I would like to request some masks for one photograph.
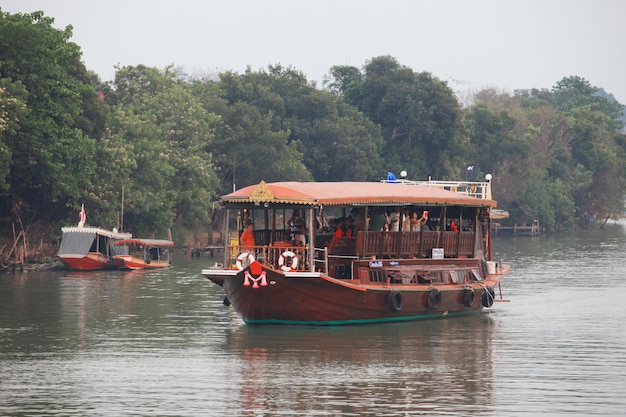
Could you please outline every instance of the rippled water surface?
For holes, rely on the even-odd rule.
[[[493,309],[475,316],[399,324],[340,327],[247,327],[232,310],[222,305],[223,291],[203,278],[199,271],[213,261],[208,258],[191,259],[178,255],[171,269],[153,272],[61,272],[0,274],[0,415],[29,416],[67,415],[208,416],[366,416],[449,415],[515,416],[520,415],[623,415],[626,405],[626,223],[609,223],[601,230],[554,236],[496,238],[496,257],[512,264],[515,269],[502,286],[505,302],[496,303]]]

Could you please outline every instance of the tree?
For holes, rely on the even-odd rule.
[[[275,118],[273,113],[263,115],[258,108],[242,101],[229,107],[222,117],[224,124],[218,127],[216,141],[212,148],[216,157],[216,163],[221,168],[222,184],[222,193],[230,192],[235,184],[239,188],[264,181],[309,181],[313,178],[302,162],[303,155],[297,150],[297,144],[289,142],[289,131],[275,129]]]
[[[222,101],[211,100],[207,104],[211,110],[219,108],[222,123],[217,127],[216,141],[211,149],[216,157],[222,184],[221,189],[223,193],[232,191],[233,185],[241,187],[265,181],[307,181],[312,180],[311,174],[303,162],[303,155],[298,149],[298,142],[291,139],[291,132],[287,120],[287,108],[285,96],[307,82],[299,72],[281,67],[270,67],[270,73],[248,71],[243,75],[230,72],[220,74],[219,95]]]
[[[124,165],[131,170],[129,178],[122,178],[126,193],[124,222],[135,232],[144,235],[155,233],[163,237],[168,229],[174,226],[191,228],[208,221],[208,213],[217,185],[217,178],[214,172],[211,155],[207,150],[211,145],[214,137],[213,125],[219,120],[217,116],[205,110],[201,102],[196,98],[191,84],[179,78],[170,66],[162,70],[143,66],[117,68],[114,89],[109,98],[114,110],[113,140],[118,143],[126,143],[127,149],[119,149],[132,160]]]
[[[10,171],[4,177],[14,200],[26,203],[25,206],[40,216],[54,217],[60,208],[77,207],[79,202],[92,187],[96,168],[93,156],[97,140],[89,135],[103,132],[103,119],[93,118],[103,104],[98,101],[87,72],[81,60],[80,48],[69,40],[72,35],[72,27],[68,26],[62,31],[52,27],[54,19],[44,16],[42,11],[29,14],[0,14],[0,79],[4,88],[8,88],[7,81],[14,87],[11,91],[25,106],[17,123],[3,133],[3,142],[8,147],[11,156]]]
[[[223,74],[221,81],[225,100],[237,107],[237,99],[253,107],[259,112],[260,117],[268,118],[268,129],[285,132],[286,144],[300,155],[290,154],[288,164],[281,163],[287,153],[277,153],[273,157],[279,167],[292,167],[293,172],[283,169],[278,171],[280,180],[302,178],[306,180],[329,181],[379,179],[381,174],[381,139],[378,127],[335,94],[317,89],[306,81],[306,77],[299,71],[278,65],[269,67],[268,71],[253,72],[249,70],[242,77],[231,73]],[[242,167],[240,159],[237,158],[237,175],[241,184]],[[279,150],[274,144],[269,148]]]
[[[11,170],[13,155],[10,139],[15,137],[19,128],[20,120],[27,116],[27,107],[26,103],[28,94],[21,82],[12,82],[9,78],[0,79],[0,195],[8,192],[10,185],[8,178]]]
[[[299,148],[304,156],[304,162],[317,181],[360,181],[381,179],[384,172],[381,157],[383,142],[379,127],[352,106],[346,103],[338,96],[327,91],[321,91],[305,86],[286,98],[287,122],[291,129],[291,140],[299,142]]]
[[[570,159],[568,166],[580,167],[591,180],[586,187],[577,187],[574,196],[579,216],[597,214],[603,217],[608,213],[617,213],[623,210],[623,195],[625,191],[624,174],[624,148],[617,130],[623,126],[621,119],[623,108],[621,104],[608,100],[598,92],[598,88],[591,86],[588,81],[580,77],[567,77],[556,83],[552,90],[553,100],[556,106],[569,119],[569,126],[573,134],[571,149],[568,155]]]
[[[573,197],[569,191],[575,186],[556,188],[555,184],[567,184],[568,176],[553,175],[553,165],[558,156],[567,154],[572,136],[567,120],[546,100],[517,95],[512,97],[508,94],[489,89],[477,93],[474,104],[465,111],[466,128],[470,140],[472,159],[480,166],[482,171],[493,174],[494,196],[498,201],[500,206],[510,208],[512,222],[523,223],[536,219],[546,228],[553,229],[571,224],[575,213],[568,208],[574,206]],[[557,196],[561,207],[555,207]]]
[[[442,179],[460,172],[462,155],[458,153],[461,122],[460,107],[452,91],[446,84],[426,72],[414,73],[410,68],[400,65],[396,59],[389,56],[381,56],[369,60],[364,67],[361,78],[349,67],[333,67],[328,84],[336,91],[341,92],[346,101],[359,109],[373,122],[379,124],[385,141],[383,153],[387,170],[408,170],[415,178],[431,176]]]
[[[591,110],[605,114],[611,121],[608,127],[609,129],[618,130],[624,127],[622,119],[624,110],[624,106],[617,102],[609,100],[601,93],[599,88],[592,86],[586,79],[576,76],[570,76],[558,81],[551,90],[553,102],[558,109],[564,112],[568,112],[576,108],[588,106]]]
[[[621,135],[614,130],[615,124],[601,98],[595,97],[595,89],[577,76],[562,80],[550,93],[511,96],[488,90],[477,93],[474,105],[466,110],[466,127],[475,159],[482,168],[494,174],[495,195],[501,206],[511,208],[512,221],[520,223],[537,218],[550,231],[572,226],[577,220],[596,215],[603,218],[606,213],[621,212],[624,190],[624,147]]]
[[[345,98],[347,102],[355,104],[359,102],[358,98],[353,95],[358,94],[358,90],[364,78],[358,68],[351,66],[332,66],[329,75],[325,76],[323,83],[329,90],[335,94]]]
[[[366,119],[354,109],[349,106],[339,104],[341,115],[309,121],[301,120],[294,121],[294,136],[302,137],[300,146],[303,150],[305,162],[317,181],[354,181],[377,180],[382,178],[382,160],[381,156],[382,141],[378,127]]]

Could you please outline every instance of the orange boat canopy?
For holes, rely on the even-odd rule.
[[[232,207],[243,204],[284,204],[322,206],[373,205],[451,205],[481,207],[494,207],[498,204],[494,200],[478,198],[464,193],[437,188],[433,186],[396,183],[372,182],[286,182],[266,183],[262,181],[258,184],[246,187],[221,197],[220,201],[223,205]]]

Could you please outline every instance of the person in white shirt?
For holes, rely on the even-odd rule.
[[[400,207],[396,207],[393,212],[389,215],[389,219],[390,231],[395,232],[399,231],[400,225],[401,214],[401,210]]]

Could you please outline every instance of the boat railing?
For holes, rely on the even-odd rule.
[[[444,257],[467,257],[473,255],[475,234],[473,231],[433,231],[397,232],[379,231],[381,232],[358,232],[356,247],[360,249],[356,253],[362,260],[373,257],[382,258],[403,258],[410,257],[427,258],[432,256],[433,249],[443,249]]]
[[[236,268],[238,259],[244,266],[250,262],[250,258],[245,253],[253,254],[255,260],[275,269],[279,269],[282,267],[292,267],[292,270],[301,271],[307,271],[310,269],[308,261],[309,246],[295,246],[285,242],[277,242],[270,245],[258,245],[249,247],[245,249],[238,245],[226,245],[226,251],[225,268],[230,269]],[[287,259],[293,256],[297,257],[297,266],[293,268],[294,263],[292,259]]]
[[[357,253],[357,237],[341,237],[336,240],[329,248],[329,256],[339,257],[348,255],[349,256],[355,256]]]
[[[274,230],[270,229],[263,229],[259,230],[254,230],[255,241],[257,245],[270,245],[274,242],[286,242],[288,243],[291,239],[291,233],[289,230],[279,229]]]
[[[460,193],[482,199],[491,199],[492,197],[490,181],[481,182],[475,181],[443,181],[437,180],[417,181],[402,179],[397,179],[395,180],[383,180],[380,182],[407,185],[412,185],[425,186],[433,188],[437,188]]]
[[[297,246],[293,245],[289,242],[273,242],[267,245],[256,245],[244,251],[239,245],[226,245],[225,267],[230,269],[235,268],[238,258],[245,252],[251,253],[256,260],[274,269],[294,265],[290,258],[292,253],[298,258],[296,267],[291,269],[297,271],[311,271],[309,252],[313,249],[313,270],[318,272],[329,273],[334,276],[345,276],[351,268],[349,266],[354,260],[371,259],[432,258],[436,249],[437,255],[446,258],[462,258],[473,257],[475,245],[475,231],[438,231],[425,230],[414,232],[391,232],[387,231],[373,232],[357,232],[357,237],[341,238],[330,248],[325,247]],[[244,264],[250,260],[244,256],[240,260]]]
[[[314,259],[315,271],[326,273],[328,272],[329,260],[328,255],[328,251],[327,247],[318,248],[320,247],[314,247]]]

